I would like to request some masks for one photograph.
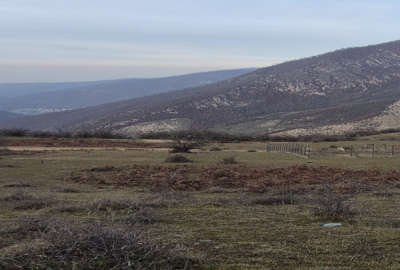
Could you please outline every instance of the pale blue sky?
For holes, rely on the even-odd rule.
[[[148,0],[144,1],[124,0],[0,0],[0,82],[49,81],[91,80],[130,77],[152,77],[219,69],[249,67],[261,67],[293,59],[314,55],[340,48],[366,45],[400,39],[400,1],[388,0],[286,0],[273,1],[265,0]]]

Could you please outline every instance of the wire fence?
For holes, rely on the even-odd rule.
[[[390,144],[361,144],[341,146],[333,145],[325,147],[316,146],[313,150],[309,144],[287,143],[272,143],[266,145],[266,152],[272,152],[289,153],[303,156],[309,158],[312,156],[338,156],[361,157],[367,157],[371,158],[380,157],[394,157],[400,155],[400,145]]]
[[[370,158],[379,157],[392,157],[400,155],[400,145],[386,144],[365,144],[361,145],[352,145],[348,146],[340,147],[333,145],[328,148],[324,148],[319,151],[321,154],[328,153],[326,154],[333,153],[339,155],[348,155],[352,157],[372,157]]]
[[[291,143],[284,143],[282,144],[267,144],[266,149],[267,152],[273,152],[290,153],[300,155],[309,158],[312,152],[312,148],[308,145]]]

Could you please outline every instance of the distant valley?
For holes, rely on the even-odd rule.
[[[13,118],[22,117],[23,117],[23,115],[9,112],[5,111],[0,111],[0,121],[3,121],[8,120]]]
[[[126,79],[103,81],[83,82],[61,83],[30,83],[0,84],[0,110],[8,111],[28,115],[32,115],[63,111],[82,108],[107,103],[161,93],[167,92],[184,88],[204,85],[232,78],[256,70],[250,68],[245,69],[213,71],[161,78],[143,79]]]

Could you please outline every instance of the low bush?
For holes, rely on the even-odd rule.
[[[191,150],[200,147],[200,144],[195,142],[183,142],[179,140],[172,145],[172,150],[171,148],[170,153],[191,153]]]
[[[172,155],[168,157],[167,157],[165,161],[165,162],[170,163],[192,163],[193,161],[189,159],[184,156],[180,155]]]
[[[231,156],[233,157],[228,157],[223,159],[221,162],[223,164],[229,165],[232,164],[238,164],[238,162],[235,157]]]
[[[349,200],[349,196],[347,196],[333,192],[333,190],[329,187],[325,187],[325,188],[321,195],[313,199],[313,214],[318,217],[335,221],[339,221],[344,219],[349,218],[355,215],[355,212]]]

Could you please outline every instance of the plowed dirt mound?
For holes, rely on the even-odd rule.
[[[188,165],[183,165],[174,167],[142,165],[136,165],[128,167],[115,168],[110,171],[93,171],[89,170],[80,172],[78,176],[70,177],[69,180],[82,183],[98,185],[133,186],[144,186],[155,190],[164,189],[195,191],[216,187],[243,189],[253,192],[265,192],[272,189],[286,188],[298,192],[317,191],[322,189],[325,185],[329,185],[337,191],[343,193],[351,193],[377,189],[390,186],[400,186],[400,172],[396,171],[385,173],[375,170],[362,170],[356,171],[325,167],[295,166],[284,168],[250,168],[243,166],[227,166],[199,167]]]

